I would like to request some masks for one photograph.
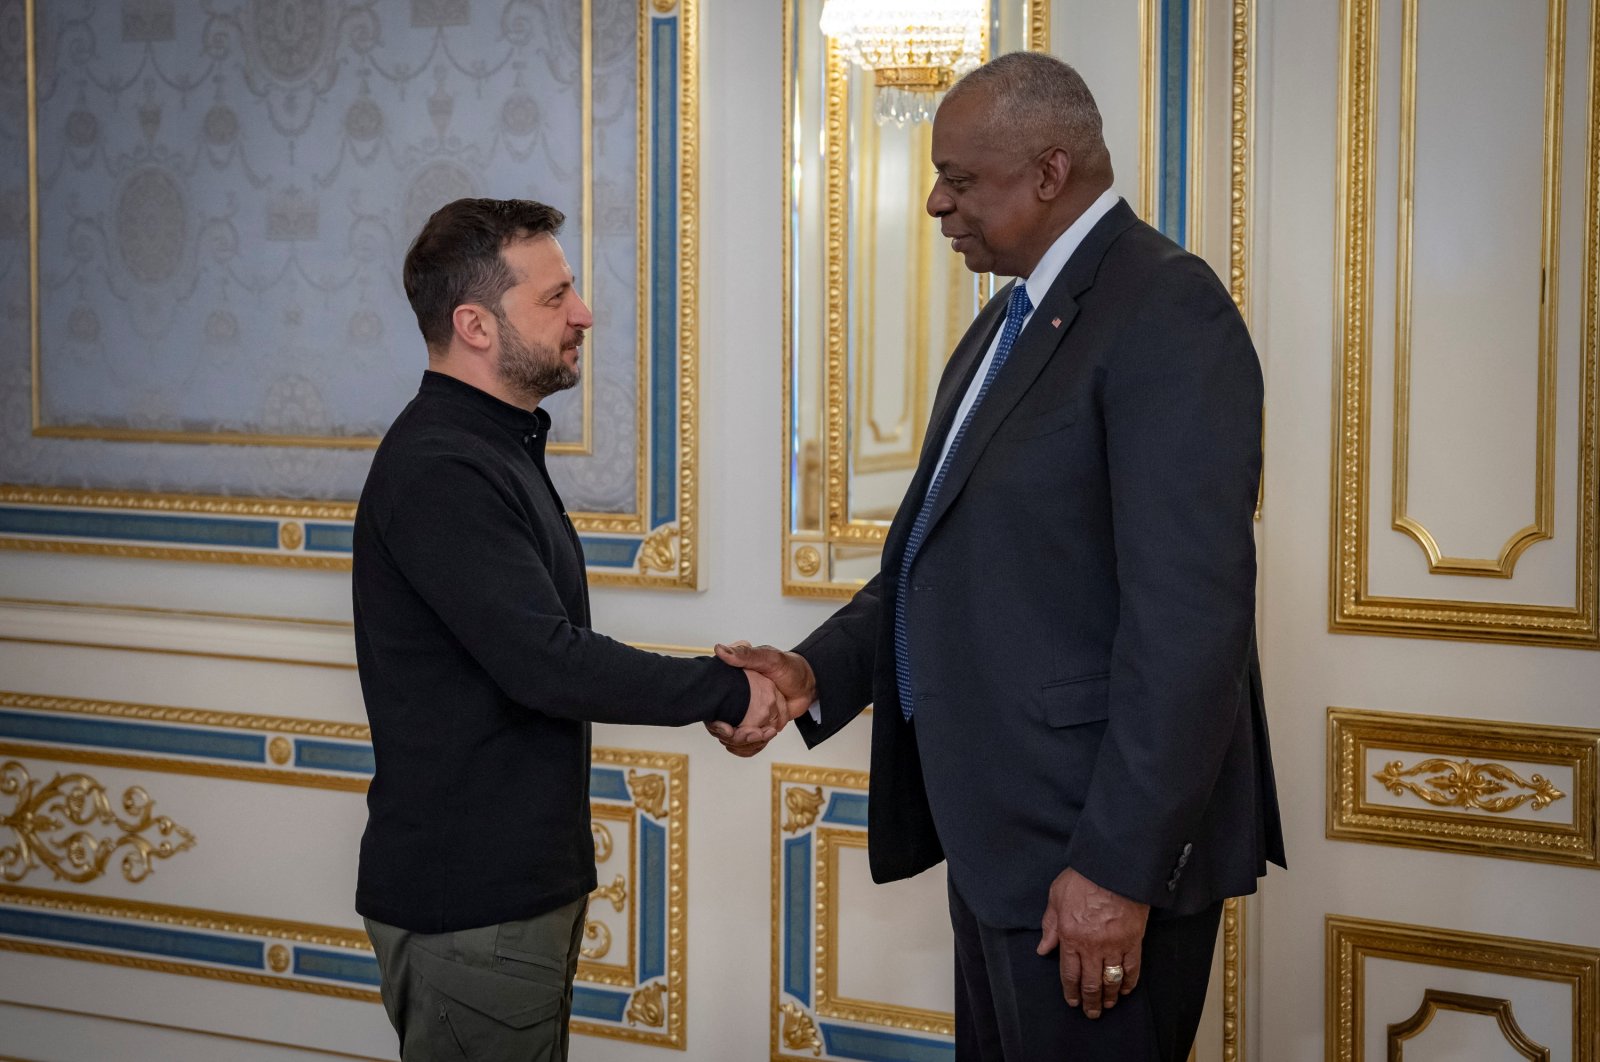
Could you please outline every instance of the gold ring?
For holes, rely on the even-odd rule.
[[[1124,980],[1125,972],[1121,965],[1105,965],[1102,972],[1103,981],[1108,984],[1115,985],[1119,984]]]

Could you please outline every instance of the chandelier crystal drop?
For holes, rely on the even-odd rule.
[[[872,73],[877,92],[877,120],[902,126],[910,122],[930,120],[940,95],[960,76],[981,63],[985,7],[980,0],[826,0],[819,22],[820,30],[834,41],[855,64]]]

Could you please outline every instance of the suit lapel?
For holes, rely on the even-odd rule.
[[[934,474],[955,414],[983,357],[1004,319],[1004,311],[1010,289],[1008,285],[984,306],[951,356],[936,395],[916,473],[886,536],[884,557],[898,565],[898,557]]]
[[[1114,239],[1137,220],[1131,209],[1121,200],[1094,226],[1068,260],[1040,305],[1036,308],[982,402],[975,411],[959,448],[953,455],[928,522],[927,535],[931,535],[964,486],[987,444],[1010,412],[1023,397],[1068,335],[1078,311],[1077,297],[1090,288],[1104,256]],[[924,452],[922,465],[928,465],[928,454]]]

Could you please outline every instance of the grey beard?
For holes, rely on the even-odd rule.
[[[540,399],[575,386],[580,378],[579,370],[565,364],[558,348],[531,345],[506,319],[500,318],[501,343],[497,371],[502,381],[516,393]]]

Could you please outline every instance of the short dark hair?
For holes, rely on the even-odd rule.
[[[1024,51],[1004,54],[964,75],[947,93],[946,100],[977,92],[984,92],[990,105],[993,128],[1006,130],[1007,139],[1023,153],[1034,153],[1056,145],[1069,152],[1075,172],[1082,178],[1109,185],[1113,177],[1109,153],[1104,142],[1102,120],[1093,96],[1079,73],[1067,63],[1047,53]]]
[[[453,201],[434,212],[410,246],[403,266],[403,284],[423,337],[430,350],[447,347],[453,330],[453,310],[465,303],[478,303],[498,312],[503,294],[517,282],[500,253],[511,241],[558,233],[566,215],[553,207],[530,200],[467,198]]]

